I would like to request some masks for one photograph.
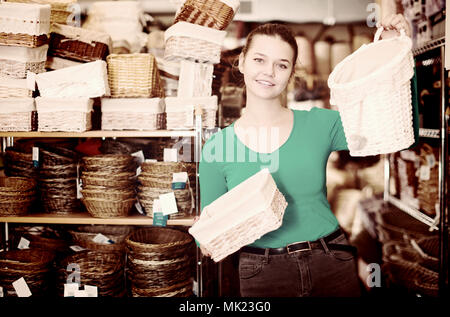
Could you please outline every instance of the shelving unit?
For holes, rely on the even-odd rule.
[[[418,57],[433,50],[439,50],[440,59],[442,64],[440,78],[441,85],[440,116],[440,129],[429,129],[421,128],[419,131],[419,138],[439,140],[439,160],[438,164],[439,172],[439,208],[434,219],[430,217],[420,210],[412,207],[396,197],[391,196],[390,191],[390,170],[389,155],[385,155],[385,183],[384,200],[430,227],[430,231],[438,230],[440,239],[439,266],[439,291],[443,294],[448,292],[448,284],[447,280],[448,272],[448,195],[447,173],[448,169],[448,137],[449,132],[448,121],[448,116],[446,112],[449,102],[446,95],[446,80],[447,76],[443,64],[445,54],[444,50],[445,46],[445,38],[441,37],[413,50],[414,57]]]

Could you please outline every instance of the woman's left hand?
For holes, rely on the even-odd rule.
[[[409,23],[406,21],[405,17],[401,14],[393,14],[389,15],[381,21],[377,27],[383,26],[385,30],[381,33],[381,38],[384,39],[392,37],[397,36],[400,34],[400,30],[402,29],[404,30],[406,35],[410,37],[411,35],[411,31]]]

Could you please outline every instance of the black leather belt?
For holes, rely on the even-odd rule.
[[[356,254],[356,248],[350,245],[343,244],[327,243],[339,237],[343,233],[341,229],[339,229],[322,238],[315,241],[309,241],[297,242],[290,244],[285,247],[277,248],[269,248],[269,255],[273,255],[282,254],[288,253],[288,254],[307,251],[311,251],[313,249],[323,249],[323,246],[320,240],[324,241],[329,249],[334,250],[346,251],[351,253]],[[266,249],[256,247],[246,246],[241,249],[241,252],[264,255]]]

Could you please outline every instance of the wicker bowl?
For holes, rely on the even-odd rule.
[[[123,200],[117,200],[115,201],[106,199],[98,198],[83,198],[82,201],[86,207],[90,215],[97,218],[109,218],[126,217],[129,213],[133,207],[136,201],[134,198]]]

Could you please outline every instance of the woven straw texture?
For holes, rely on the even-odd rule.
[[[140,112],[142,113],[127,112],[125,108],[123,112],[102,112],[102,130],[137,130],[144,131],[157,130],[164,129],[165,125],[165,114],[159,114]]]
[[[60,34],[55,33],[51,33],[50,42],[49,55],[58,57],[65,58],[76,61],[85,62],[89,62],[97,60],[105,60],[109,53],[109,49],[106,44],[94,41],[90,44],[73,39],[67,38]]]
[[[233,8],[218,0],[186,0],[178,14],[176,15],[174,23],[181,21],[197,24],[208,27],[220,30],[225,30],[234,17]]]
[[[37,62],[25,62],[10,60],[0,59],[0,76],[8,76],[16,78],[26,78],[27,71],[35,73],[40,73],[45,72],[45,61]]]
[[[403,34],[402,36],[379,41],[363,46],[346,58],[335,67],[328,80],[331,95],[330,103],[337,106],[340,113],[345,134],[351,156],[364,156],[382,154],[395,152],[408,147],[414,143],[414,135],[412,117],[411,92],[410,80],[414,73],[414,62],[411,50],[412,44],[411,39]]]
[[[127,236],[131,233],[132,228],[128,226],[119,226],[97,225],[91,225],[87,226],[80,226],[73,230],[69,231],[72,237],[73,242],[84,248],[91,250],[96,250],[106,252],[125,252],[125,240]],[[101,244],[94,241],[93,240],[99,233],[105,236],[110,240],[114,242],[110,244]]]
[[[36,183],[31,179],[19,177],[0,177],[0,215],[5,216],[15,216],[27,213],[35,200],[36,193],[35,189]]]
[[[15,98],[28,97],[32,97],[33,95],[33,91],[28,89],[28,88],[17,88],[2,86],[0,82],[0,98]]]
[[[28,112],[4,113],[0,113],[0,131],[32,131],[33,127],[32,123],[33,111]]]
[[[87,131],[92,129],[92,122],[91,118],[92,114],[91,112],[73,111],[56,111],[54,112],[38,112],[38,130],[41,131],[51,132],[54,131],[77,132],[82,132]]]
[[[66,24],[71,13],[71,5],[75,4],[78,0],[69,0],[61,1],[55,0],[7,0],[7,2],[19,2],[23,3],[44,4],[50,4],[51,8],[50,19],[50,23],[53,24],[53,23]]]
[[[64,292],[64,285],[71,272],[67,272],[67,266],[72,263],[79,265],[80,269],[80,281],[81,285],[87,285],[98,286],[98,297],[122,297],[126,295],[124,267],[125,269],[125,258],[121,252],[84,251],[67,257],[58,264],[57,279],[57,287],[59,296],[63,296]]]
[[[148,98],[159,97],[163,97],[163,91],[161,86],[159,74],[155,57],[150,54],[137,54],[112,54],[107,57],[108,69],[108,76],[111,93],[111,97],[115,98],[132,97],[144,97]]]
[[[183,36],[171,36],[166,42],[164,54],[164,59],[178,61],[185,59],[195,62],[216,64],[220,62],[220,57],[221,49],[220,45],[200,39]]]
[[[135,231],[126,239],[126,243],[128,252],[128,277],[131,283],[132,291],[132,296],[158,296],[162,297],[175,296],[188,296],[192,295],[193,262],[194,258],[193,247],[194,247],[193,240],[187,233],[174,229],[153,227],[151,228],[139,229]]]
[[[9,45],[29,47],[38,47],[43,45],[48,44],[48,38],[46,34],[38,35],[21,34],[21,33],[17,34],[0,32],[0,45]]]

